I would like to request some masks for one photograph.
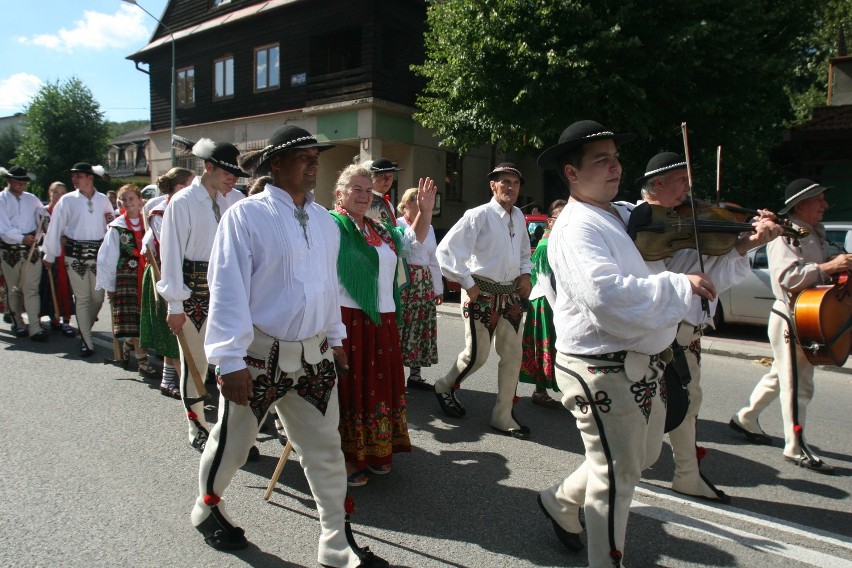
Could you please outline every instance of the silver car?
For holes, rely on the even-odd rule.
[[[720,294],[714,321],[717,328],[726,323],[748,324],[766,326],[774,298],[771,288],[766,249],[766,244],[748,252],[751,265],[751,272],[743,281]],[[852,249],[852,223],[844,222],[824,222],[831,255],[838,254]]]

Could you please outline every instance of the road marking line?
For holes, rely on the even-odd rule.
[[[759,524],[773,529],[803,537],[817,540],[834,546],[852,551],[852,538],[815,528],[753,512],[741,513],[742,509],[733,510],[731,506],[708,505],[694,500],[684,498],[664,488],[656,487],[650,489],[641,485],[636,487],[636,493],[644,494],[676,502],[717,514],[753,524]]]
[[[773,540],[769,537],[759,535],[709,521],[690,518],[666,509],[635,502],[631,506],[632,512],[670,524],[684,527],[694,531],[725,540],[731,541],[748,548],[773,555],[784,557],[821,568],[852,568],[852,561],[781,541]]]

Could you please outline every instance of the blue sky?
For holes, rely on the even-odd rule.
[[[0,116],[9,116],[23,111],[42,83],[60,81],[76,76],[89,88],[108,120],[120,121],[150,118],[148,75],[138,71],[126,57],[146,45],[158,23],[137,7],[120,0],[0,0],[0,11],[3,15],[4,27],[0,59]],[[158,18],[162,16],[168,0],[137,0],[138,4]]]

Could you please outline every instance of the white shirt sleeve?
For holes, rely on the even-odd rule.
[[[96,284],[96,289],[111,292],[115,290],[117,267],[120,254],[120,248],[119,233],[114,227],[110,226],[99,249],[97,259]]]
[[[161,277],[156,286],[157,291],[168,304],[168,315],[184,313],[183,302],[190,297],[192,291],[184,284],[183,273],[183,261],[185,257],[186,244],[189,238],[190,224],[189,208],[192,203],[188,200],[173,201],[167,209],[163,217],[161,239]]]
[[[62,254],[61,238],[64,227],[67,222],[66,203],[63,202],[64,196],[59,201],[54,208],[45,238],[43,247],[45,254],[44,261],[53,263],[57,257]]]
[[[470,272],[467,262],[473,252],[473,246],[476,241],[477,231],[472,216],[465,215],[450,229],[438,246],[436,252],[436,257],[442,273],[450,280],[460,283],[463,288],[467,290],[475,284]]]

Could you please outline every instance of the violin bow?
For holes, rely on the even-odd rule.
[[[721,145],[717,146],[716,167],[716,186],[717,202],[721,207],[721,153],[722,149]]]
[[[700,246],[699,235],[699,228],[695,203],[695,199],[693,193],[693,183],[690,154],[689,152],[687,126],[686,122],[682,122],[681,125],[684,147],[684,152],[687,169],[689,192],[691,207],[695,240],[695,247],[698,257],[700,272],[705,272],[703,257]],[[703,310],[708,317],[712,317],[710,313],[709,302],[706,297],[701,296],[701,305]]]

